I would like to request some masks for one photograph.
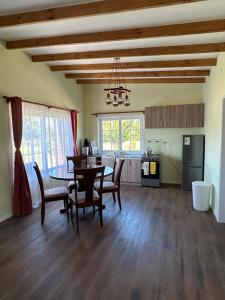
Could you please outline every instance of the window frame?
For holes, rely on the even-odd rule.
[[[103,154],[124,153],[132,155],[138,155],[143,153],[144,149],[144,115],[142,114],[124,114],[119,116],[115,114],[114,116],[113,114],[109,116],[104,115],[100,116],[97,117],[98,135],[98,143],[100,152]],[[140,151],[130,151],[122,150],[122,127],[121,129],[122,120],[126,119],[130,120],[135,119],[139,119],[140,121]],[[119,140],[118,138],[119,149],[117,150],[103,150],[103,138],[102,121],[106,121],[109,120],[118,120],[119,122]]]

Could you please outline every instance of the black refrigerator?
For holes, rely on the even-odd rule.
[[[187,191],[191,191],[192,189],[192,182],[195,181],[200,181],[204,180],[204,163],[205,141],[205,136],[203,135],[184,135],[183,138],[182,164],[182,189]]]

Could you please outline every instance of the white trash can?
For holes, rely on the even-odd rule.
[[[192,188],[193,202],[193,208],[199,211],[207,211],[209,210],[211,194],[211,184],[208,183],[203,181],[196,181],[192,182]]]

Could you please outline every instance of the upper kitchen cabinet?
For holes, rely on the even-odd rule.
[[[187,128],[204,127],[204,104],[203,103],[199,104],[175,105],[165,106],[145,107],[145,128]]]

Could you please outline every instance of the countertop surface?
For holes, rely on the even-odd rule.
[[[129,155],[120,155],[118,156],[122,159],[141,159],[142,155],[131,155],[127,154]],[[115,155],[106,154],[102,154],[102,157],[105,158],[112,158],[113,160],[114,156]]]

